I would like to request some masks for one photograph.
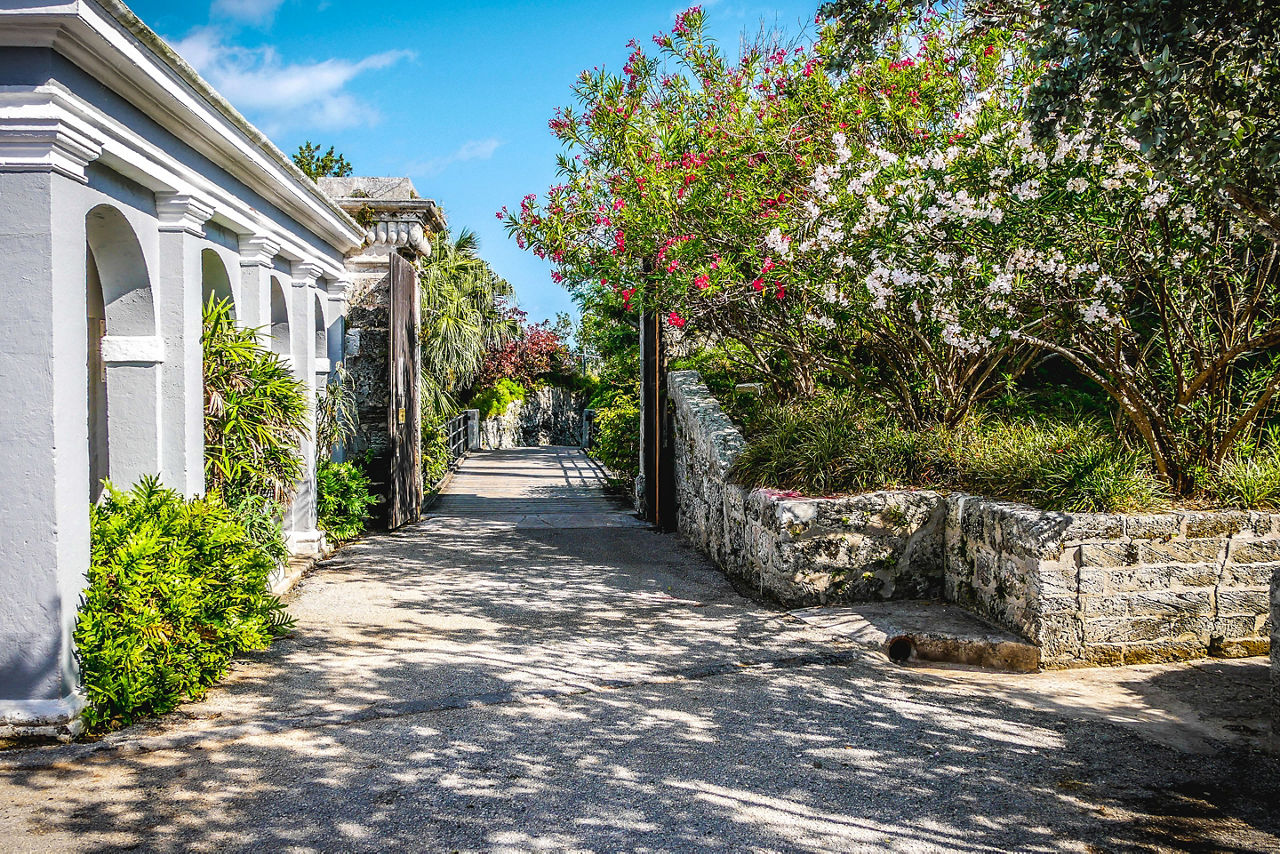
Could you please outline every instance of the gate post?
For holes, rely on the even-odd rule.
[[[641,439],[640,443],[642,487],[638,490],[641,517],[665,532],[675,530],[674,457],[669,425],[666,379],[667,375],[665,346],[661,315],[653,311],[645,311],[641,316]]]
[[[416,520],[420,515],[422,486],[419,412],[421,391],[418,370],[418,266],[431,252],[431,236],[445,228],[445,217],[433,201],[420,198],[409,178],[320,178],[319,187],[367,229],[363,246],[345,259],[352,283],[342,358],[356,390],[357,433],[351,443],[348,459],[370,453],[370,476],[374,493],[382,499],[380,508],[383,525],[393,528]]]

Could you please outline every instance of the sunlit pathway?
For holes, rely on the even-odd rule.
[[[1249,685],[1266,671],[1259,661],[1177,669],[1144,668],[1090,677],[1056,674],[1021,676],[896,667],[878,654],[845,646],[785,614],[740,597],[716,570],[674,537],[651,532],[603,492],[600,471],[577,450],[538,449],[477,455],[468,460],[431,517],[413,528],[353,544],[305,579],[291,605],[297,632],[270,651],[245,659],[206,700],[97,744],[0,753],[0,850],[377,850],[910,851],[1263,850],[1280,848],[1280,775],[1275,764],[1208,723],[1172,726],[1199,713],[1185,703],[1154,704],[1163,679],[1193,702],[1225,685]],[[1155,692],[1134,708],[1107,708],[1140,682]]]

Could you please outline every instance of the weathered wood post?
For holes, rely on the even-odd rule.
[[[661,314],[648,309],[641,316],[640,342],[642,383],[641,400],[640,483],[638,490],[638,508],[643,519],[663,530],[674,530],[676,525],[674,482],[674,458],[668,409],[666,358]]]

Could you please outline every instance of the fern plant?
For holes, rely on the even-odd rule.
[[[239,327],[235,322],[230,301],[211,298],[204,308],[203,351],[205,414],[204,422],[206,487],[218,491],[234,503],[246,496],[258,496],[280,502],[289,500],[305,471],[298,447],[308,431],[308,405],[305,389],[281,359],[259,344],[256,331]]]
[[[107,499],[91,509],[91,564],[74,635],[82,677],[89,703],[83,719],[91,732],[128,724],[144,715],[168,712],[184,699],[198,698],[224,673],[231,658],[242,650],[262,649],[291,628],[292,622],[279,600],[268,592],[268,580],[277,558],[249,534],[241,517],[216,494],[187,501],[149,476],[126,493],[107,485]]]

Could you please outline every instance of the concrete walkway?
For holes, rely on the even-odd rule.
[[[206,700],[98,743],[13,751],[0,755],[0,851],[198,850],[203,851],[966,851],[1280,850],[1280,767],[1252,747],[1267,671],[1261,660],[1034,675],[899,666],[812,625],[739,596],[715,568],[673,537],[649,531],[603,493],[600,472],[576,450],[483,453],[468,460],[431,517],[415,527],[350,545],[307,577],[291,602],[298,630],[270,651],[245,658]]]

